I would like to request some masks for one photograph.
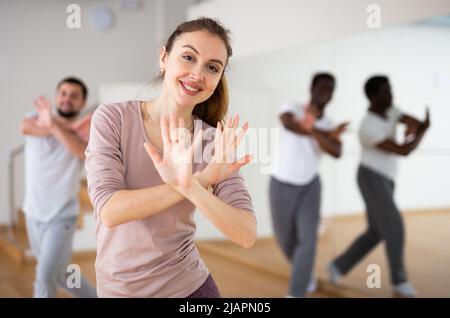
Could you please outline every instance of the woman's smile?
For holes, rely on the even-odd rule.
[[[185,93],[191,96],[195,96],[203,90],[196,84],[191,83],[187,82],[184,82],[180,80],[180,85]]]

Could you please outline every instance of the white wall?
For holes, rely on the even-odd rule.
[[[446,0],[315,0],[216,0],[199,4],[191,7],[189,11],[189,17],[208,16],[220,19],[233,33],[233,44],[236,59],[277,50],[303,44],[328,40],[368,30],[366,22],[369,15],[366,8],[371,4],[378,4],[381,9],[381,26],[386,27],[394,25],[404,24],[424,18],[450,13],[450,1]]]
[[[351,120],[351,125],[348,133],[344,135],[344,150],[342,158],[337,161],[325,156],[320,164],[323,184],[322,215],[327,216],[360,213],[364,208],[356,183],[356,170],[360,155],[360,148],[356,133],[368,104],[363,92],[363,84],[367,78],[375,73],[386,73],[392,81],[395,103],[407,113],[423,118],[426,104],[431,105],[432,127],[415,153],[400,162],[400,171],[397,181],[396,199],[401,209],[441,208],[450,206],[449,188],[443,185],[450,183],[450,143],[448,139],[450,129],[448,125],[450,92],[450,29],[414,25],[365,33],[319,44],[294,47],[288,50],[242,58],[232,64],[229,74],[229,82],[232,101],[231,109],[250,122],[253,127],[278,127],[277,108],[284,100],[308,101],[310,80],[314,72],[326,70],[336,75],[337,85],[334,97],[326,112],[336,122]],[[259,169],[242,169],[256,205],[260,223],[259,232],[263,235],[271,233],[267,183],[269,176],[260,174]]]

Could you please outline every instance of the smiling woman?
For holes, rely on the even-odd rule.
[[[161,72],[157,80],[162,82],[161,94],[155,99],[148,101],[130,101],[100,106],[93,115],[90,140],[86,153],[86,165],[89,194],[95,209],[98,242],[96,266],[98,296],[103,297],[220,297],[217,287],[194,245],[195,226],[193,215],[196,207],[229,239],[244,247],[252,246],[256,238],[256,222],[249,193],[238,170],[252,159],[248,155],[238,160],[227,161],[235,151],[248,129],[247,123],[238,132],[239,116],[223,121],[228,107],[228,95],[224,72],[232,52],[229,44],[228,31],[213,19],[203,18],[183,23],[176,28],[161,51],[159,60]],[[209,149],[210,140],[203,142],[203,130],[215,130],[214,147],[215,151],[210,161],[192,162],[195,149]],[[195,118],[199,123],[193,132],[184,127],[194,127]]]
[[[210,125],[216,128],[217,122],[222,121],[227,112],[228,104],[228,89],[224,72],[232,53],[229,37],[229,31],[211,19],[199,19],[180,24],[169,38],[165,46],[161,47],[160,62],[160,74],[154,82],[161,82],[166,80],[169,88],[173,79],[173,89],[177,90],[179,86],[186,91],[195,91],[194,97],[199,91],[203,91],[201,96],[196,96],[203,100],[197,104],[192,113]],[[177,70],[177,74],[167,74],[167,63],[175,62],[178,67],[170,70]],[[205,84],[209,86],[202,87],[198,78],[205,74]]]

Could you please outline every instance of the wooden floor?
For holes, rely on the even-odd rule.
[[[417,290],[419,297],[450,297],[450,209],[445,210],[437,210],[410,212],[404,215],[406,234],[405,262],[408,275],[410,280]],[[360,264],[356,266],[341,283],[374,294],[379,297],[389,297],[391,293],[389,279],[388,263],[385,254],[384,244],[379,244]],[[335,218],[330,226],[329,236],[333,238],[330,246],[332,255],[336,255],[342,252],[365,228],[364,219],[352,217]],[[366,284],[367,275],[366,269],[369,264],[377,264],[381,266],[382,280],[381,289],[367,289]]]
[[[241,248],[229,242],[221,241],[196,242],[201,254],[217,283],[223,297],[283,297],[287,294],[290,266],[281,253],[275,241],[271,238],[258,240],[254,247],[247,249]],[[338,288],[327,282],[326,264],[333,257],[345,249],[348,245],[365,227],[364,218],[357,216],[337,218],[325,221],[325,230],[319,241],[315,272],[319,280],[319,291],[309,296],[314,297],[391,297],[387,263],[385,258],[383,246],[379,246],[347,276]],[[450,240],[450,209],[417,213],[411,212],[405,215],[405,223],[407,231],[406,263],[410,278],[421,297],[450,297],[450,250],[447,245]],[[0,250],[0,297],[30,297],[32,293],[32,285],[34,274],[34,264],[22,265],[8,255]],[[80,266],[83,274],[95,285],[94,261],[96,256],[92,253],[76,254],[74,262]],[[370,289],[366,287],[366,266],[373,263],[380,264],[382,271],[382,283],[380,289]],[[60,297],[69,297],[62,290]]]

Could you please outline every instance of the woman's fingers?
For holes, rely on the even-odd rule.
[[[253,160],[253,155],[250,155],[248,154],[246,155],[234,163],[233,162],[232,169],[233,172],[238,170],[242,167],[249,163]]]
[[[233,126],[233,128],[237,128],[239,123],[239,116],[237,115],[235,115],[233,122],[232,128]]]
[[[226,122],[225,128],[227,128],[231,127],[232,123],[232,120],[230,115],[229,115]]]
[[[243,126],[239,132],[239,133],[236,140],[236,147],[238,147],[239,146],[247,131],[249,126],[247,121]]]
[[[229,115],[227,120],[226,125],[223,130],[224,142],[226,144],[233,141],[233,131],[234,123],[236,118],[232,118],[231,115]]]
[[[236,133],[239,122],[239,116],[237,115],[236,114],[233,120],[232,125],[232,126],[230,130],[230,133],[228,137],[228,142],[233,145],[234,148],[238,147],[237,146],[237,137]]]
[[[176,127],[177,128],[176,116],[174,112],[170,113],[170,134],[170,139],[172,143],[176,143],[178,139],[177,131]]]
[[[200,129],[195,136],[193,142],[191,146],[191,150],[192,154],[193,155],[199,152],[196,151],[200,151],[200,155],[201,154],[202,144],[203,135],[203,131],[204,130]]]
[[[222,144],[223,152],[226,153],[226,150],[229,142],[233,140],[232,135],[232,131],[234,123],[234,119],[229,115],[226,122],[224,127],[222,131]]]
[[[215,155],[217,162],[230,163],[234,163],[235,161],[234,156],[237,148],[243,139],[249,127],[247,121],[243,126],[237,134],[237,130],[239,123],[239,116],[237,115],[232,118],[230,115],[227,120],[224,128],[222,130],[222,125],[218,122],[216,131],[215,140]]]
[[[160,121],[161,129],[163,144],[165,145],[170,143],[171,139],[170,138],[170,134],[169,130],[167,117],[164,115],[162,115]]]
[[[236,140],[234,140],[235,134],[235,127],[236,115],[233,119],[230,115],[229,119],[229,123],[226,128],[225,130],[226,142],[228,143],[232,143]]]
[[[191,141],[191,135],[189,131],[185,127],[185,122],[183,118],[179,118],[178,121],[178,126],[177,131],[178,141],[181,142],[187,149],[190,145]]]
[[[217,123],[217,124],[215,136],[214,140],[216,144],[220,142],[221,142],[221,141],[223,134],[222,126],[220,122]]]
[[[238,134],[237,130],[239,123],[239,117],[240,116],[236,115],[233,120],[230,128],[227,128],[227,137],[226,135],[227,142],[231,144],[236,148],[238,147],[246,133],[249,127],[248,122],[245,122]]]
[[[144,147],[151,158],[155,166],[159,166],[162,162],[162,160],[155,147],[152,145],[148,143],[144,143]]]
[[[214,139],[214,157],[215,155],[216,159],[220,159],[223,155],[223,149],[224,151],[223,142],[223,135],[222,126],[220,122],[218,122],[217,125],[215,134]]]
[[[254,159],[254,156],[250,154],[248,154],[246,155],[237,161],[236,163],[244,165],[249,163],[250,162]]]

